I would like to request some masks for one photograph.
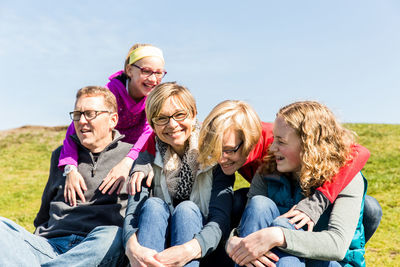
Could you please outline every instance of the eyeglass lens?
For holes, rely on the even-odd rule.
[[[153,118],[152,121],[156,124],[161,126],[166,124],[169,123],[170,119],[172,118],[176,121],[181,121],[185,120],[188,116],[188,112],[184,111],[179,111],[170,116],[158,116]]]
[[[138,68],[144,76],[148,77],[154,74],[155,74],[156,77],[159,78],[159,79],[164,77],[166,73],[166,71],[154,71],[148,68],[144,68],[134,64],[131,64],[134,66]]]
[[[83,113],[83,116],[84,114],[86,120],[92,120],[96,118],[98,114],[98,113],[105,112],[109,112],[107,111],[99,111],[91,110],[87,110],[82,112],[80,111],[76,111],[70,112],[70,116],[73,121],[79,121]]]

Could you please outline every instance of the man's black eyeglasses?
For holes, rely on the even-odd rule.
[[[104,110],[97,111],[95,110],[88,110],[84,111],[73,111],[68,114],[70,114],[70,118],[74,121],[79,121],[82,115],[82,113],[87,121],[92,120],[96,118],[100,113],[111,113],[110,111]]]

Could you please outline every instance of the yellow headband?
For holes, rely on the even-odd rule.
[[[130,53],[129,58],[129,65],[132,64],[145,57],[149,57],[151,56],[160,58],[164,63],[163,53],[162,52],[159,48],[151,46],[142,46],[135,49]]]

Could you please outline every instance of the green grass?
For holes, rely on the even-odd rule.
[[[0,215],[11,219],[32,232],[34,229],[33,224],[33,220],[40,206],[42,192],[47,181],[51,152],[62,143],[63,138],[65,135],[65,128],[51,130],[44,128],[29,127],[25,129],[0,136]]]
[[[399,266],[400,258],[400,225],[399,227],[400,218],[400,125],[368,124],[348,124],[347,126],[358,134],[359,138],[359,143],[368,148],[371,153],[370,159],[362,172],[368,180],[368,194],[375,197],[379,202],[383,209],[383,217],[380,225],[377,231],[367,244],[366,249],[366,259],[368,266]]]
[[[0,132],[0,216],[9,218],[32,232],[34,230],[33,220],[39,208],[43,189],[47,181],[51,151],[61,145],[67,128],[45,129],[38,127],[28,127],[5,133]],[[377,198],[383,209],[383,217],[378,230],[366,246],[366,256],[367,266],[399,266],[400,258],[400,140],[400,125],[370,124],[347,124],[346,126],[355,131],[359,136],[359,143],[368,148],[372,154],[363,172],[369,182],[368,189],[368,194]],[[249,185],[244,179],[238,179],[234,187],[239,188]]]

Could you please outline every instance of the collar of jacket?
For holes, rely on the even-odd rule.
[[[106,151],[116,146],[118,142],[119,141],[125,137],[125,135],[119,133],[119,131],[115,129],[112,130],[113,139],[105,148],[105,149],[101,152]],[[79,139],[75,133],[74,135],[70,135],[70,136],[75,143],[79,146],[85,150],[89,151],[89,149],[88,149],[82,145]]]

